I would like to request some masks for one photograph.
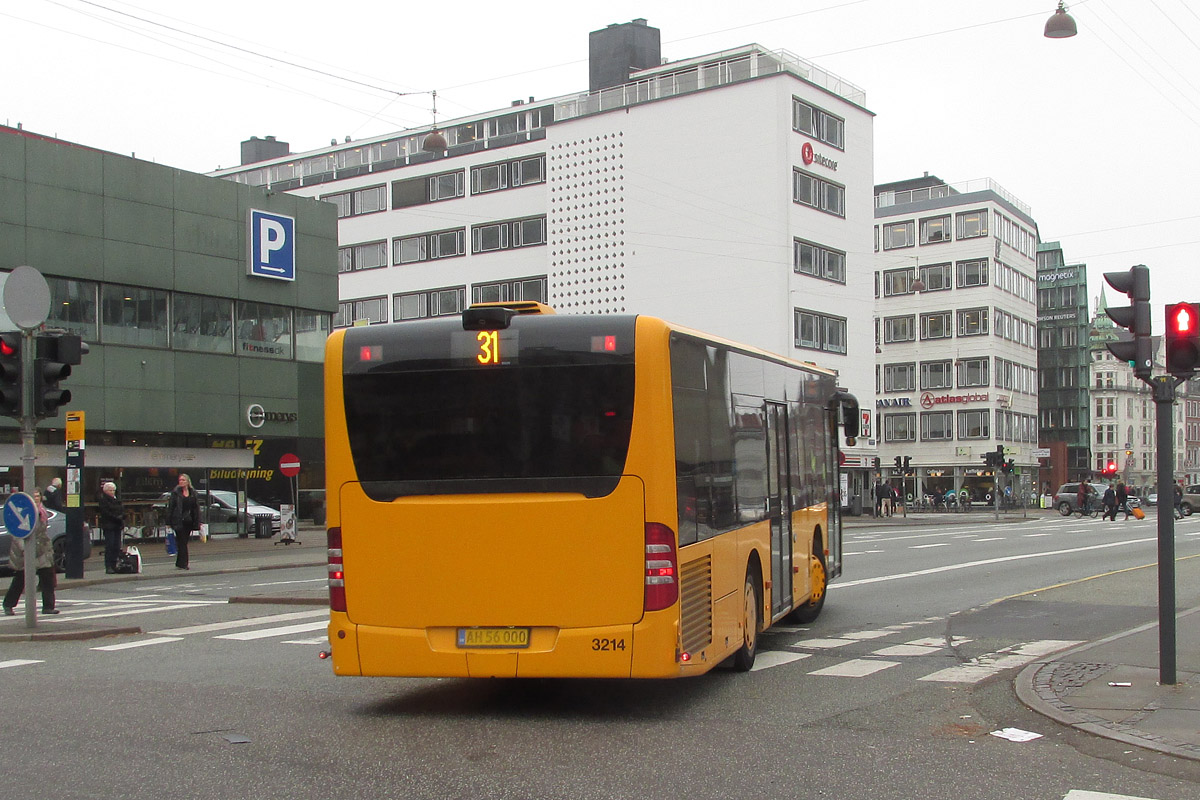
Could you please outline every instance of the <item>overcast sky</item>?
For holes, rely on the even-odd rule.
[[[931,173],[952,184],[990,177],[1031,207],[1043,241],[1062,241],[1068,261],[1087,263],[1093,305],[1104,273],[1143,263],[1150,266],[1155,330],[1161,331],[1163,302],[1200,299],[1200,15],[1194,0],[1080,0],[1069,5],[1080,35],[1061,41],[1041,35],[1057,0],[764,0],[744,4],[703,0],[612,0],[594,5],[530,0],[512,3],[442,2],[205,0],[199,3],[174,0],[9,0],[0,4],[5,66],[0,84],[0,123],[197,172],[238,165],[240,140],[270,134],[290,143],[293,153],[430,123],[430,89],[438,92],[438,120],[507,107],[514,99],[542,99],[587,91],[588,32],[639,17],[661,30],[664,58],[689,58],[753,42],[804,57],[864,89],[874,122],[874,173],[877,184]],[[1108,288],[1111,305],[1124,303]]]

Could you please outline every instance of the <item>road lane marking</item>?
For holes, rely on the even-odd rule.
[[[813,654],[805,653],[795,653],[780,651],[772,651],[770,652],[762,652],[758,654],[755,660],[755,664],[750,671],[759,671],[787,664],[810,657]]]
[[[901,644],[883,648],[872,652],[872,655],[891,657],[898,657],[932,655],[940,652],[944,649],[941,644],[933,646],[927,645]]]
[[[42,660],[18,659],[13,659],[15,660],[0,661],[0,669],[6,668],[23,666],[42,663],[46,663]]]
[[[839,639],[828,638],[822,639],[801,640],[789,646],[796,647],[802,647],[814,649],[830,649],[856,643],[850,639]]]
[[[939,547],[951,546],[951,544],[947,542],[942,542],[938,543],[934,543],[919,545],[910,546],[909,549],[923,549]]]
[[[854,659],[808,673],[812,675],[843,677],[864,677],[894,666],[898,666],[900,662],[880,660]]]
[[[1026,553],[988,559],[965,562],[927,569],[848,581],[839,581],[830,585],[831,591],[865,585],[942,573],[1002,563],[1031,559],[1074,554],[1084,552],[1158,541],[1156,537],[1148,538],[1125,540],[1109,543],[1038,553]]]
[[[53,624],[59,624],[84,620],[129,616],[137,614],[154,613],[183,609],[193,609],[210,605],[227,605],[226,601],[187,601],[155,607],[145,607],[100,613],[76,615],[69,613],[45,620]]]
[[[275,628],[224,635],[212,637],[218,639],[226,639],[242,641],[249,641],[258,639],[312,631],[328,627],[328,620],[322,620],[317,622],[313,622]]]
[[[312,610],[299,612],[292,612],[273,615],[240,619],[221,622],[195,625],[177,628],[154,631],[150,633],[161,635],[179,636],[258,625],[312,618],[320,616],[328,618],[329,614],[328,608],[317,611]]]
[[[1083,643],[1079,640],[1041,640],[1027,643],[980,656],[960,665],[935,672],[918,679],[924,681],[962,683],[976,683],[1004,670],[1022,666],[1044,656]]]
[[[181,637],[155,637],[157,638],[144,639],[120,644],[101,646],[91,648],[92,650],[103,651],[116,651],[168,643],[182,640]]]

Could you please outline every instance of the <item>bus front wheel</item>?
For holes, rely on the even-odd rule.
[[[733,655],[733,666],[736,671],[747,672],[753,667],[757,652],[757,640],[759,625],[760,594],[758,588],[758,579],[752,568],[747,570],[744,588],[743,629],[743,642],[741,648]]]

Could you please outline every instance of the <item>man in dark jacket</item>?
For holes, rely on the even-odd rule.
[[[65,511],[65,500],[62,488],[62,480],[56,476],[50,483],[43,494],[43,504],[45,508],[61,513]]]
[[[105,543],[105,562],[106,574],[114,574],[117,561],[121,548],[121,543],[124,526],[124,512],[122,503],[115,496],[116,490],[115,483],[107,482],[102,485],[102,490],[99,500],[99,523],[104,535]]]

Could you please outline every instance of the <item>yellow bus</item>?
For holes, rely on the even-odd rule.
[[[337,675],[495,677],[675,677],[699,675],[724,662],[742,671],[753,666],[760,632],[781,619],[812,621],[824,605],[828,580],[841,573],[838,430],[857,436],[858,403],[837,387],[835,373],[640,315],[558,315],[542,304],[476,304],[457,316],[338,330],[328,339],[325,360],[325,396],[331,655]]]

